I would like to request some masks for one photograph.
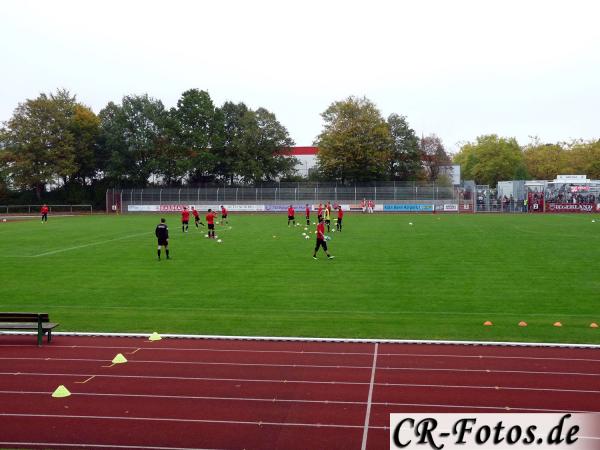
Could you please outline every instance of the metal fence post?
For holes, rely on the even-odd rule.
[[[160,189],[159,194],[159,205],[162,205],[162,189]]]
[[[357,200],[357,187],[355,183],[354,196],[354,201],[356,204]]]
[[[181,187],[178,191],[178,203],[181,203]]]
[[[236,187],[235,199],[236,205],[238,202],[238,189],[240,189]]]
[[[218,193],[219,195],[219,189],[221,188],[217,188],[216,195],[216,201],[218,202],[219,197]]]

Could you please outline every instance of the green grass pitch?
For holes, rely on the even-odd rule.
[[[204,229],[198,232],[192,223],[188,234],[182,234],[178,215],[167,215],[172,260],[157,262],[154,231],[159,215],[52,217],[44,226],[37,220],[0,223],[0,311],[44,311],[61,324],[59,331],[144,332],[235,335],[474,340],[543,342],[600,343],[600,329],[589,328],[590,322],[600,322],[600,221],[589,215],[345,215],[343,233],[331,233],[330,252],[337,257],[330,261],[320,252],[318,261],[313,260],[314,227],[311,223],[309,240],[303,239],[304,226],[288,228],[286,215],[244,215],[232,213],[229,227],[216,227],[222,244],[204,238]],[[494,322],[492,328],[481,325],[487,320]],[[523,319],[529,327],[516,326]],[[560,320],[562,328],[551,325]]]

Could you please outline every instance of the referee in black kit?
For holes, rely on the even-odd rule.
[[[166,224],[166,220],[161,217],[160,222],[156,227],[155,234],[158,240],[158,248],[157,253],[159,262],[161,259],[161,246],[165,248],[166,259],[170,259],[169,257],[168,240],[169,237],[168,232],[168,228]]]

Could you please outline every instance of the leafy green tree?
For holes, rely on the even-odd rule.
[[[496,186],[498,181],[515,179],[518,174],[524,168],[523,154],[519,145],[515,138],[502,138],[495,135],[484,135],[477,138],[475,143],[468,143],[462,146],[460,150],[454,157],[454,162],[461,165],[461,172],[464,179],[473,179],[478,184]]]
[[[358,182],[376,180],[388,176],[390,164],[391,149],[393,142],[388,125],[382,117],[380,112],[372,102],[366,98],[350,97],[344,100],[332,103],[321,115],[325,122],[323,130],[315,143],[319,146],[318,163],[320,171],[326,176],[344,181]]]
[[[72,175],[72,181],[84,186],[89,184],[95,179],[100,177],[105,163],[105,156],[102,152],[103,149],[100,143],[101,132],[100,127],[100,119],[91,109],[82,105],[75,105],[69,128],[74,138],[75,163],[77,167],[76,171]]]
[[[37,198],[40,199],[48,184],[67,179],[78,170],[76,154],[76,139],[73,133],[73,119],[78,105],[75,97],[65,90],[59,90],[54,94],[42,94],[34,100],[29,99],[17,106],[12,117],[5,125],[0,134],[0,146],[3,150],[1,156],[4,175],[15,188],[26,190],[34,190]]]
[[[543,144],[536,138],[529,144],[523,150],[524,163],[527,169],[528,174],[534,179],[543,180],[553,180],[557,175],[566,173],[568,162],[568,152],[561,144]]]
[[[431,135],[422,137],[419,141],[419,147],[421,155],[421,159],[423,166],[424,166],[428,181],[433,182],[437,181],[442,167],[451,164],[451,159],[447,153],[440,138],[434,134]]]
[[[413,129],[409,127],[406,117],[394,113],[389,116],[387,121],[393,142],[391,149],[389,173],[393,180],[413,180],[417,178],[421,168],[421,152],[419,146],[419,141]]]
[[[168,143],[167,135],[168,115],[161,100],[156,100],[146,94],[139,96],[124,96],[121,106],[111,102],[100,112],[101,126],[104,136],[106,149],[110,155],[107,170],[108,177],[114,181],[128,182],[138,186],[147,184],[151,174],[156,174],[159,170],[156,157],[158,149]]]
[[[231,102],[225,102],[222,107],[217,109],[215,120],[215,127],[214,146],[211,150],[215,156],[215,166],[214,170],[216,175],[232,184],[237,174],[241,172],[244,162],[242,155],[242,147],[244,140],[244,130],[247,123],[252,121],[247,116],[252,113],[245,104],[241,103],[235,104]]]
[[[575,174],[584,174],[593,179],[600,179],[600,140],[595,141],[577,141],[570,144],[570,148],[567,152],[567,172]]]

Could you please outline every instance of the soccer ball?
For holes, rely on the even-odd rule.
[[[592,223],[595,223],[595,221],[593,218]],[[6,221],[6,219],[2,220],[5,221]]]
[[[304,227],[304,231],[307,231],[309,229],[306,227]]]
[[[306,236],[306,233],[302,233],[302,236]]]
[[[413,223],[411,222],[409,222],[409,226],[413,226]]]
[[[309,239],[311,238],[307,235],[306,234],[305,239]]]
[[[223,241],[220,239],[218,239],[217,242],[220,243]]]
[[[205,238],[208,238],[209,237],[208,234],[205,234]]]
[[[332,238],[328,235],[325,235],[324,238],[326,241],[330,241],[331,239]]]

